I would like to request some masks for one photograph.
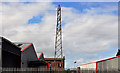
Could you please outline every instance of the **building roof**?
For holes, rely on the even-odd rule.
[[[34,45],[32,43],[28,43],[20,42],[14,42],[17,46],[21,47],[21,50],[22,52],[26,50],[29,46]],[[44,56],[42,52],[38,58],[38,60],[43,61],[44,61]],[[36,53],[36,52],[35,51],[35,53]]]
[[[18,48],[16,49],[20,48],[19,49],[21,48],[19,47],[14,43],[3,37],[0,37],[0,39],[4,40],[10,43],[14,46]]]
[[[45,58],[45,61],[49,60],[47,61],[52,60],[66,60],[63,58]]]
[[[32,46],[32,43],[28,43],[18,42],[14,42],[14,44],[21,48],[21,51],[23,51],[29,47],[31,44]]]
[[[26,50],[31,44],[32,46],[32,43],[28,44],[27,44],[20,46],[23,47],[21,50],[22,51]]]
[[[2,45],[2,50],[16,55],[20,56],[21,52],[21,50],[20,52],[21,48],[17,46],[13,43],[7,39],[3,37],[0,37],[1,41],[0,40],[1,44],[0,45]]]
[[[43,51],[38,58],[38,59],[42,59],[43,57]]]

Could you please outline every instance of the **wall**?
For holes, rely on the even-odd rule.
[[[96,63],[90,63],[92,64],[88,64],[80,66],[80,73],[96,73]]]
[[[2,38],[2,67],[16,67],[20,68],[21,64],[21,50],[20,52],[21,49],[12,43],[8,40],[4,38]]]
[[[1,52],[2,48],[2,40],[0,36],[0,73],[2,70],[2,50]]]
[[[58,60],[57,59],[54,63],[54,59],[52,60],[50,60],[46,59],[48,60],[45,59],[46,64],[47,63],[50,63],[51,64],[51,68],[54,69],[64,69],[64,59]],[[60,68],[59,65],[61,62],[62,66]]]
[[[21,63],[21,57],[13,54],[9,52],[3,51],[2,52],[2,67],[5,67],[3,68],[8,67],[6,68],[11,67],[20,67]]]
[[[30,61],[34,61],[38,60],[36,53],[34,49],[33,45],[31,45],[23,51],[22,52],[22,68],[28,67],[29,60]]]
[[[118,57],[118,69],[120,72],[120,57]]]
[[[108,73],[112,72],[115,73],[113,72],[117,73],[118,71],[118,64],[119,66],[118,59],[119,61],[118,57],[116,58],[114,58],[112,59],[99,62],[98,63],[98,73]]]

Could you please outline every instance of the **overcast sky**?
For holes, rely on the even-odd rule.
[[[59,2],[61,3],[55,2],[6,2],[2,2],[4,3],[0,3],[0,8],[1,6],[0,13],[0,26],[1,30],[0,31],[0,35],[1,35],[10,40],[14,42],[32,42],[34,45],[38,55],[38,57],[41,52],[43,52],[45,57],[53,57],[54,55],[55,34],[56,22],[57,24],[56,17],[56,11],[59,3],[61,5],[62,11],[62,23],[63,43],[63,52],[66,58],[66,68],[73,68],[74,64],[72,63],[77,60],[76,66],[81,64],[98,60],[111,57],[116,55],[115,54],[117,53],[118,45],[118,8],[117,2]]]

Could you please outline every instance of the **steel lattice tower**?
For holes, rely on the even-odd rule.
[[[57,12],[57,20],[56,33],[55,46],[55,58],[62,58],[63,57],[62,50],[62,35],[61,22],[61,9],[60,5],[58,5]]]

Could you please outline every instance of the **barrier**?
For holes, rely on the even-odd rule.
[[[55,69],[51,69],[39,68],[2,68],[2,73],[77,73],[77,70],[73,70],[71,69],[72,70],[68,69],[57,69],[53,70]]]

